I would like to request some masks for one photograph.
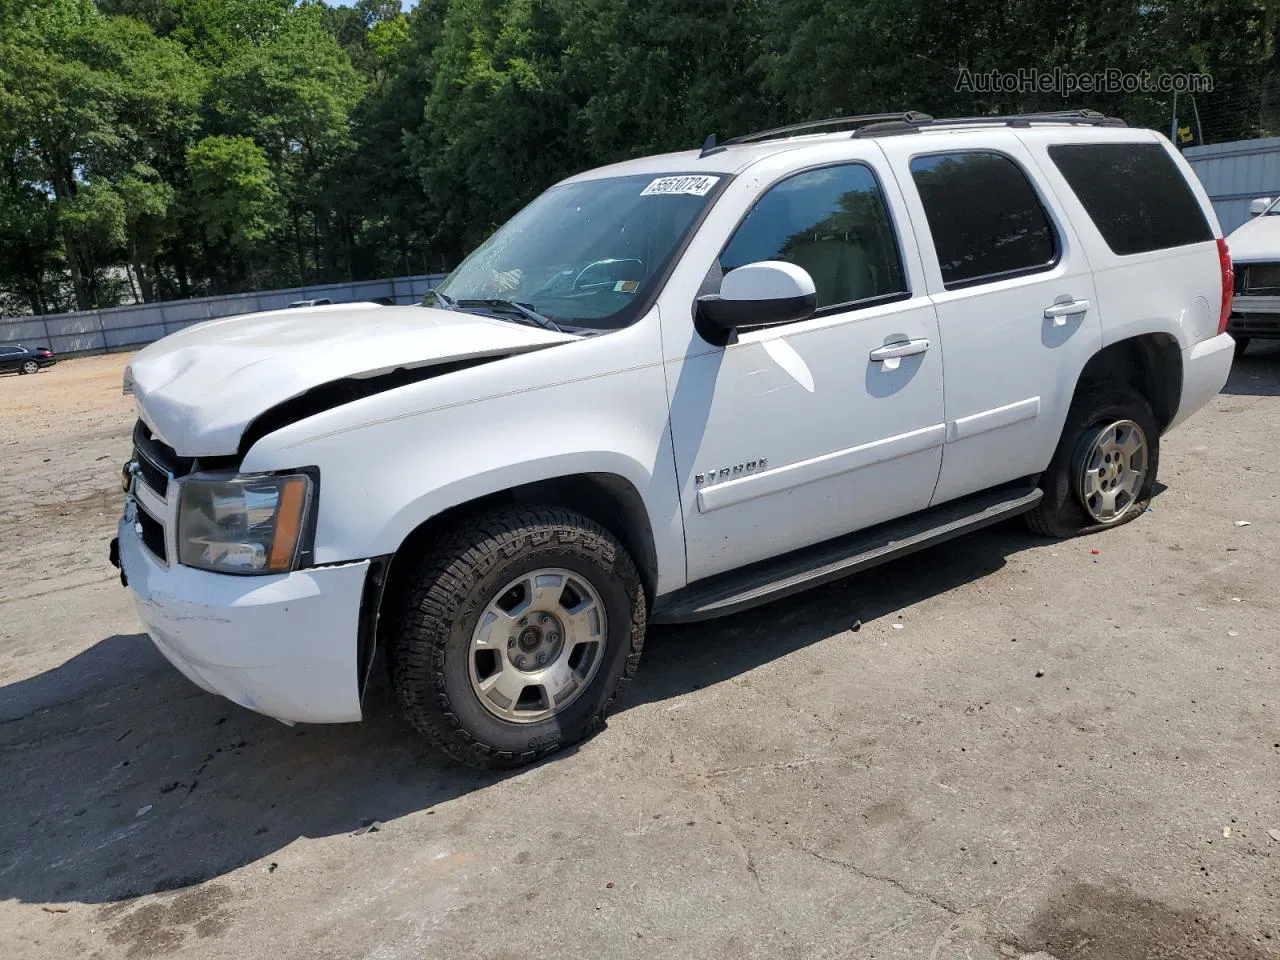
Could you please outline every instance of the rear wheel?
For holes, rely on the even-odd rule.
[[[1239,359],[1246,351],[1251,341],[1249,337],[1235,336],[1234,355],[1234,359]]]
[[[416,729],[454,758],[470,765],[491,768],[513,768],[582,740],[603,727],[605,715],[637,667],[645,631],[645,597],[633,562],[616,539],[599,525],[567,509],[544,507],[503,509],[480,517],[448,537],[420,563],[407,592],[391,649],[392,682],[404,714]]]
[[[20,372],[23,374],[29,375],[37,373],[39,369],[39,366],[37,362],[33,360],[27,360],[21,365]]]
[[[1154,489],[1159,457],[1159,426],[1146,399],[1129,385],[1114,383],[1081,384],[1070,409],[1058,448],[1042,479],[1043,499],[1026,517],[1031,530],[1047,536],[1060,538],[1122,525],[1144,512]]]

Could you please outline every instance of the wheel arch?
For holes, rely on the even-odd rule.
[[[1150,405],[1163,433],[1175,419],[1181,401],[1183,378],[1182,353],[1177,339],[1170,334],[1154,332],[1129,337],[1109,344],[1093,355],[1081,371],[1075,390],[1077,394],[1086,384],[1100,382],[1119,382],[1128,384],[1141,393]]]
[[[384,611],[392,608],[405,586],[415,558],[420,557],[446,531],[489,509],[509,504],[538,504],[571,509],[598,523],[615,536],[631,556],[639,572],[647,601],[652,604],[658,581],[657,547],[652,526],[643,497],[631,481],[617,473],[585,472],[542,479],[497,490],[448,507],[423,520],[408,533],[390,556],[380,608]]]

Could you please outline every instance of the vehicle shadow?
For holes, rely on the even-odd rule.
[[[1251,344],[1244,355],[1234,361],[1227,381],[1222,390],[1222,394],[1254,396],[1280,396],[1280,341],[1259,341]]]
[[[622,709],[674,697],[722,682],[832,636],[897,613],[929,597],[941,594],[1001,569],[1011,555],[1048,541],[1027,532],[1019,521],[1011,521],[908,556],[857,575],[752,610],[713,621],[655,628],[649,634],[640,668]]]
[[[275,854],[300,837],[322,837],[357,831],[374,821],[388,821],[491,785],[507,776],[459,767],[432,750],[395,716],[384,681],[371,692],[362,724],[289,728],[198,690],[164,661],[144,635],[115,635],[52,670],[0,689],[0,899],[32,903],[111,902],[200,883]],[[872,571],[723,621],[652,629],[640,671],[619,709],[626,710],[716,684],[814,643],[990,573],[1005,565],[1006,558],[1042,541],[1007,523]]]

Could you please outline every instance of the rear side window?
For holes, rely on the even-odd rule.
[[[1112,251],[1121,256],[1203,242],[1214,237],[1198,201],[1173,160],[1161,145],[1154,143],[1087,143],[1050,146],[1049,154]]]
[[[1023,171],[1010,158],[991,152],[968,152],[915,157],[911,162],[911,173],[923,204],[946,289],[951,289],[1049,269],[1056,262],[1059,248],[1054,228],[1039,198]]]

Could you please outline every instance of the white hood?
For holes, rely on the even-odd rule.
[[[403,367],[420,367],[448,361],[524,352],[577,338],[571,335],[467,313],[420,307],[355,305],[339,310],[332,306],[288,309],[215,320],[182,330],[146,347],[133,358],[126,372],[126,384],[131,383],[142,418],[159,438],[182,456],[218,456],[236,453],[244,428],[263,412],[314,387],[345,378],[371,376]]]
[[[1227,237],[1227,243],[1233,262],[1280,261],[1280,215],[1259,215],[1244,223]]]

